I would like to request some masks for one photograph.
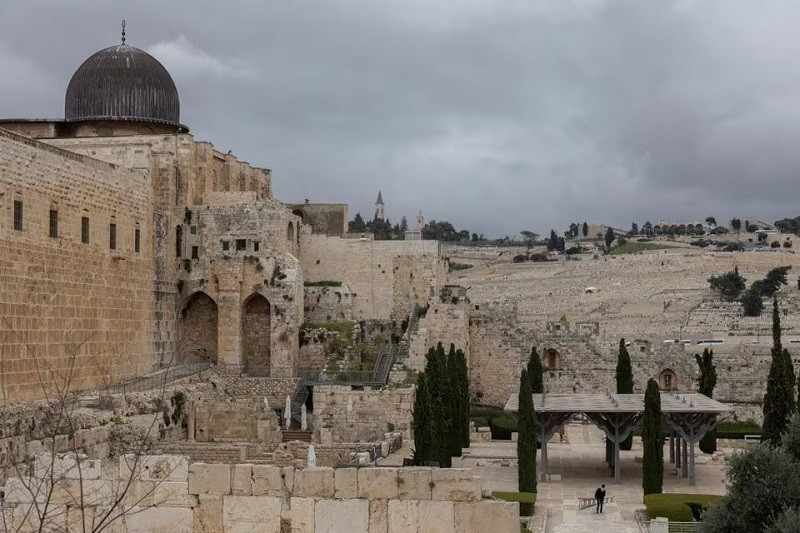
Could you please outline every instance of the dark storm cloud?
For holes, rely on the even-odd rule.
[[[514,235],[527,227],[542,233],[578,220],[605,221],[626,227],[633,221],[757,215],[769,220],[799,214],[797,178],[800,173],[800,98],[798,3],[778,0],[769,3],[717,1],[650,2],[597,0],[499,1],[366,0],[274,2],[53,1],[0,2],[0,116],[55,117],[63,115],[63,93],[72,71],[93,51],[119,41],[119,19],[128,19],[128,43],[149,50],[171,71],[181,94],[182,118],[195,135],[258,166],[273,168],[275,194],[284,201],[348,201],[352,210],[370,214],[378,188],[383,191],[390,219],[413,218],[421,207],[428,218],[446,219],[477,232]]]

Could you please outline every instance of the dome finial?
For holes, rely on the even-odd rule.
[[[122,44],[125,44],[126,36],[125,37],[126,33],[125,29],[126,23],[124,19],[123,18],[121,25],[122,29],[121,34],[121,40]]]

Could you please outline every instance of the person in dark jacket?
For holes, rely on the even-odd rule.
[[[596,513],[603,513],[603,505],[606,494],[605,486],[603,483],[596,491],[594,496],[596,500]]]

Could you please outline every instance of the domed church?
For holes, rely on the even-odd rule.
[[[445,267],[436,241],[379,241],[347,234],[348,208],[346,204],[285,204],[273,198],[271,173],[195,139],[180,119],[180,98],[174,79],[155,57],[125,42],[124,29],[121,43],[94,53],[78,67],[66,87],[64,119],[0,119],[0,317],[9,317],[0,332],[8,397],[12,402],[44,398],[49,381],[42,378],[43,367],[51,376],[76,368],[74,389],[97,388],[165,368],[221,367],[227,371],[286,382],[308,366],[299,343],[303,321],[403,320],[416,303],[425,304],[431,286],[444,283]],[[336,301],[322,300],[312,285],[329,279],[341,283]]]

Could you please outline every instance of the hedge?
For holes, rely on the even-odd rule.
[[[665,493],[661,494],[649,494],[644,497],[648,518],[653,519],[657,517],[667,517],[670,521],[685,522],[692,522],[693,518],[690,507],[686,503],[698,503],[706,507],[720,499],[720,495],[700,494]]]
[[[517,431],[517,418],[510,416],[502,416],[493,418],[489,421],[492,437],[495,440],[511,440],[511,433]]]
[[[506,501],[513,502],[520,502],[520,516],[532,516],[534,512],[534,507],[537,495],[537,493],[527,492],[517,492],[495,491],[491,494],[496,498]]]
[[[718,439],[743,439],[745,435],[761,435],[762,429],[758,424],[751,420],[741,422],[723,422],[718,425],[716,429]]]

